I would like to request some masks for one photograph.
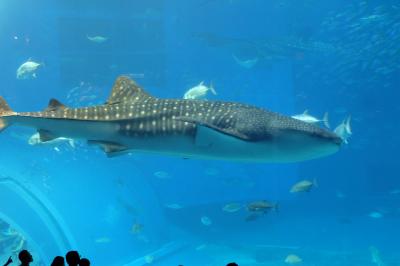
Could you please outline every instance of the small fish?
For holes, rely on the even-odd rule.
[[[243,206],[242,204],[236,203],[231,203],[227,204],[221,209],[226,212],[233,213],[239,211]]]
[[[334,133],[340,137],[343,141],[343,142],[347,144],[348,142],[348,138],[352,135],[352,131],[350,123],[351,119],[350,115],[349,117],[348,117],[342,121],[343,122],[334,129]]]
[[[167,179],[171,177],[170,174],[164,171],[158,171],[154,173],[154,176],[160,179]]]
[[[202,216],[201,219],[200,218],[202,224],[206,226],[210,226],[212,224],[212,220],[208,217],[206,216]]]
[[[255,66],[253,65],[256,65],[259,59],[257,57],[253,59],[242,60],[238,58],[238,57],[233,54],[234,55],[232,55],[236,63],[241,66],[247,69],[249,69],[253,67]]]
[[[153,263],[154,259],[155,259],[153,255],[146,255],[144,258],[146,263],[149,264]]]
[[[314,179],[313,181],[307,180],[303,180],[294,184],[290,190],[291,193],[304,192],[308,192],[310,191],[312,187],[316,187],[318,186],[316,180]]]
[[[202,244],[198,246],[195,248],[196,251],[200,251],[205,249],[207,246],[207,244]]]
[[[379,251],[376,247],[372,246],[369,248],[371,255],[371,262],[377,265],[378,266],[384,266],[386,265],[382,260],[380,256],[380,252]]]
[[[274,203],[264,200],[259,200],[261,201],[256,201],[252,202],[247,205],[247,210],[251,212],[265,213],[271,210],[273,210],[278,211],[278,207],[279,207],[278,203]]]
[[[99,36],[87,36],[87,39],[93,42],[98,43],[103,43],[109,39],[107,37]]]
[[[165,204],[164,206],[170,209],[176,210],[181,209],[184,207],[179,204],[175,203],[170,203],[172,204]]]
[[[144,226],[142,224],[138,223],[134,223],[131,228],[131,233],[136,234],[140,234],[142,231]]]
[[[376,21],[381,19],[385,17],[385,15],[381,15],[375,14],[376,15],[372,15],[360,18],[360,20],[367,21]]]
[[[95,239],[95,243],[102,244],[110,243],[111,241],[111,239],[107,237],[102,237]]]
[[[35,133],[29,138],[28,143],[31,145],[59,145],[66,142],[67,143],[73,148],[75,148],[75,143],[73,139],[61,137],[46,141],[42,141],[39,133]]]
[[[19,67],[17,70],[16,75],[17,79],[26,79],[35,78],[37,77],[36,72],[36,70],[42,65],[39,63],[35,62],[30,59],[28,61],[19,66]]]
[[[313,116],[308,113],[308,110],[306,110],[301,114],[291,116],[292,118],[303,121],[304,122],[313,124],[321,122],[328,128],[330,128],[328,111],[325,113],[322,119],[319,119]]]
[[[384,216],[382,213],[378,212],[374,211],[376,212],[372,212],[367,215],[371,218],[378,219],[385,217]]]
[[[208,87],[204,85],[204,81],[203,81],[196,86],[190,89],[185,93],[183,98],[186,99],[200,99],[205,98],[205,97],[209,90],[211,93],[215,95],[217,94],[212,85],[209,86],[211,87]]]
[[[288,264],[297,264],[302,262],[303,260],[297,255],[293,254],[289,254],[285,259],[284,262]]]

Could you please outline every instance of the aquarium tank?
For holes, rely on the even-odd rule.
[[[22,265],[50,265],[56,256],[66,257],[67,252],[76,251],[93,265],[104,266],[186,265],[199,266],[272,266],[287,265],[320,266],[400,266],[400,259],[399,98],[400,72],[400,2],[390,0],[115,0],[1,0],[0,8],[0,265],[20,265],[21,251],[28,250],[33,260]]]

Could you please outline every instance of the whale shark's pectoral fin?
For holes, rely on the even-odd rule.
[[[92,140],[88,140],[88,144],[91,145],[97,145],[106,153],[107,157],[113,157],[117,156],[122,155],[128,152],[128,148],[118,143],[106,141]]]
[[[244,134],[239,132],[235,129],[231,127],[223,128],[203,120],[195,118],[185,117],[176,117],[175,119],[179,121],[191,123],[196,124],[197,128],[196,139],[199,139],[203,137],[201,136],[207,135],[211,133],[210,130],[214,131],[214,133],[221,133],[241,140],[248,141],[250,140],[250,137]]]

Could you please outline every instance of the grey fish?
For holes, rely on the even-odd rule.
[[[109,157],[131,152],[147,152],[179,156],[187,158],[218,159],[261,162],[296,162],[321,157],[337,152],[342,144],[342,139],[332,132],[304,122],[283,115],[240,103],[217,101],[209,101],[156,98],[147,93],[132,80],[124,76],[117,78],[108,101],[101,105],[79,108],[70,108],[51,98],[48,108],[41,112],[13,112],[4,99],[0,97],[0,132],[12,123],[37,129],[40,135],[41,141],[48,141],[60,137],[87,140],[89,144],[99,145]]]

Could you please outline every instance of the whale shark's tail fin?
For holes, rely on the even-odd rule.
[[[12,110],[4,99],[4,98],[0,96],[0,132],[4,130],[5,128],[9,126],[9,122],[4,118],[6,117],[12,114],[13,114],[13,112]]]

